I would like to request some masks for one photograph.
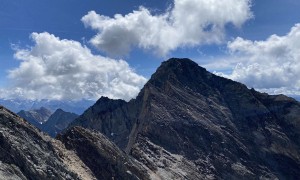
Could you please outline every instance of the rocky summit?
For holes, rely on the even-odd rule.
[[[153,172],[158,179],[296,179],[300,177],[300,103],[283,95],[270,95],[258,92],[253,89],[249,89],[243,84],[212,74],[189,59],[179,59],[173,58],[162,63],[162,64],[152,76],[136,98],[128,102],[121,100],[113,100],[103,97],[101,98],[81,116],[71,123],[70,127],[79,126],[95,130],[102,133],[139,163],[144,165]],[[127,169],[123,167],[119,169],[122,173]],[[79,150],[84,153],[87,150]]]
[[[58,109],[53,113],[49,110],[43,107],[42,108],[28,111],[22,110],[17,114],[33,125],[44,132],[45,132],[52,137],[54,137],[63,130],[68,127],[68,126],[72,121],[78,117],[78,115],[74,113],[63,111],[65,110],[59,109]]]
[[[36,127],[41,128],[43,123],[44,123],[48,120],[52,113],[50,110],[44,107],[40,107],[42,108],[30,110],[28,111],[22,110],[19,112],[17,114],[28,121],[29,122]]]
[[[41,129],[42,131],[47,133],[52,137],[54,137],[68,126],[72,121],[78,117],[78,115],[74,113],[69,112],[65,112],[65,111],[61,109],[57,109],[49,118],[43,125],[42,123]]]
[[[189,59],[173,59],[163,62],[136,98],[128,102],[121,100],[113,100],[103,97],[76,119],[55,139],[42,132],[19,116],[0,105],[0,179],[10,180],[69,179],[83,180],[110,179],[140,179],[144,180],[179,179],[300,179],[300,103],[294,99],[281,95],[270,95],[249,89],[243,84],[212,74]],[[51,127],[60,125],[59,118],[53,118]],[[65,116],[63,110],[56,110],[55,117]]]

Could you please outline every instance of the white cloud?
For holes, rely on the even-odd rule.
[[[232,56],[227,59],[233,58],[235,62],[239,59],[239,63],[234,67],[233,72],[229,75],[227,77],[244,83],[251,87],[257,88],[263,91],[276,94],[278,93],[293,94],[300,94],[300,24],[297,24],[291,28],[290,32],[284,36],[272,35],[264,41],[256,41],[246,40],[239,37],[228,43],[228,47]]]
[[[96,99],[102,96],[107,96],[111,98],[119,98],[127,100],[136,96],[140,89],[146,81],[144,77],[137,75],[129,66],[125,61],[111,59],[100,56],[93,55],[89,49],[83,46],[78,42],[64,39],[60,39],[46,32],[44,33],[32,33],[31,37],[35,45],[29,49],[16,49],[14,57],[21,61],[20,66],[10,71],[9,76],[12,87],[1,91],[2,96],[18,97],[30,99],[80,99],[84,98],[89,99]]]
[[[251,0],[174,0],[174,6],[161,15],[153,15],[148,9],[141,7],[137,10],[124,16],[116,14],[113,18],[98,14],[94,11],[90,12],[81,19],[86,27],[90,27],[98,31],[97,35],[93,37],[90,41],[95,47],[112,55],[123,55],[129,53],[132,47],[138,47],[147,50],[153,50],[160,55],[165,55],[170,51],[174,50],[179,47],[190,46],[222,42],[224,36],[225,26],[229,23],[239,27],[247,20],[253,16],[250,10]]]

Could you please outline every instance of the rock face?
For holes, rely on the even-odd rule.
[[[74,113],[66,112],[62,109],[58,109],[53,113],[49,110],[43,107],[42,108],[34,110],[26,111],[22,110],[17,114],[39,129],[48,134],[52,137],[54,137],[63,130],[68,127],[68,126],[72,121],[78,117],[78,115]]]
[[[68,130],[62,135],[58,135],[58,140],[53,139],[40,131],[28,122],[0,105],[0,180],[41,180],[89,180],[104,179],[127,180],[141,179],[145,180],[150,179],[159,179],[152,170],[121,150],[104,135],[79,127],[74,127]]]
[[[90,129],[94,129],[98,130],[111,138],[118,145],[123,148],[127,145],[127,139],[125,139],[129,134],[134,122],[133,120],[136,114],[126,114],[130,111],[126,105],[126,102],[122,100],[112,100],[106,97],[102,97],[81,116],[74,122],[71,123],[71,126],[79,125]],[[110,116],[112,112],[116,112],[114,116]],[[93,119],[97,120],[93,123]],[[101,119],[101,122],[98,120]]]
[[[44,124],[42,124],[41,130],[47,133],[52,137],[54,137],[68,126],[72,121],[78,117],[78,115],[74,113],[66,112],[61,109],[57,109],[49,118]]]
[[[78,157],[74,152],[67,150],[61,142],[57,141],[42,133],[26,121],[8,110],[1,106],[0,109],[0,179],[20,179],[24,180],[28,179],[32,180],[47,179],[88,179],[96,179],[93,174]]]
[[[249,89],[244,85],[212,74],[189,59],[177,59],[173,58],[163,63],[142,90],[137,97],[129,102],[104,98],[99,99],[95,105],[91,107],[77,119],[71,123],[70,127],[78,125],[99,131],[105,135],[127,153],[149,168],[158,178],[167,179],[279,179],[297,179],[300,175],[300,103],[283,95],[270,95],[257,92],[253,89]]]
[[[37,109],[26,111],[22,110],[19,112],[17,114],[28,121],[29,122],[36,127],[41,128],[42,124],[46,122],[48,120],[52,113],[51,111],[43,107],[39,108],[41,109]]]
[[[112,100],[102,97],[82,115],[72,122],[69,128],[55,140],[40,131],[25,120],[6,109],[0,105],[0,179],[99,179],[270,179],[297,179],[300,175],[300,103],[283,95],[272,96],[249,89],[244,85],[221,77],[215,76],[188,59],[170,59],[162,64],[141,91],[137,98],[127,102],[120,100]],[[51,127],[56,126],[60,116],[65,113],[59,109],[53,118]],[[79,125],[88,128],[75,127]]]
[[[67,149],[75,151],[76,153],[90,169],[94,172],[97,179],[124,179],[132,180],[145,179],[150,179],[148,172],[149,170],[132,158],[128,156],[107,138],[103,135],[98,133],[92,132],[81,127],[75,127],[58,136],[58,139],[62,141],[65,145]]]

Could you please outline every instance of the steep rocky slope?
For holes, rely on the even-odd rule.
[[[174,58],[162,63],[162,64],[141,91],[137,98],[127,103],[121,100],[111,100],[107,98],[101,98],[81,116],[70,125],[73,126],[78,125],[99,131],[104,134],[121,148],[144,164],[161,178],[198,179],[260,179],[297,179],[300,175],[300,103],[283,95],[273,96],[250,90],[244,85],[212,74],[188,59],[178,59]]]
[[[38,130],[33,126],[23,119],[1,106],[0,107],[0,179],[10,180],[41,180],[55,180],[75,180],[118,179],[126,179],[130,180],[135,179],[161,179],[153,171],[118,148],[115,144],[108,140],[104,135],[79,127],[74,127],[66,131],[63,135],[59,135],[57,140],[51,138]]]
[[[64,146],[61,142],[52,139],[48,136],[42,133],[26,121],[8,110],[1,106],[0,109],[0,179],[33,179],[31,180],[45,179],[95,179],[93,174],[78,157],[74,152],[66,150]]]
[[[103,135],[98,133],[92,132],[81,127],[75,127],[65,132],[61,137],[59,134],[58,139],[60,140],[65,144],[68,149],[75,151],[78,155],[83,161],[95,174],[98,179],[126,179],[130,180],[139,179],[150,179],[148,172],[149,170],[132,158],[128,156],[122,151],[114,144]]]
[[[42,124],[46,122],[48,120],[52,113],[51,111],[43,107],[39,108],[41,109],[37,109],[26,111],[22,110],[19,112],[17,114],[28,121],[29,122],[36,127],[41,128]]]
[[[68,126],[72,121],[78,117],[78,115],[73,113],[63,111],[62,109],[57,109],[49,118],[43,125],[42,123],[41,129],[42,131],[47,133],[52,137],[54,137]]]

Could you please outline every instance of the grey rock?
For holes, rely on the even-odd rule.
[[[17,114],[28,121],[30,123],[36,127],[40,129],[41,129],[42,124],[46,122],[48,120],[52,113],[51,111],[43,107],[39,108],[41,109],[37,109],[26,111],[22,110],[19,112]]]
[[[248,88],[242,84],[210,73],[189,59],[180,59],[172,58],[162,64],[144,87],[136,98],[127,103],[121,100],[111,100],[107,98],[102,98],[77,119],[71,123],[70,127],[78,125],[101,132],[114,142],[129,155],[134,157],[161,177],[168,179],[176,178],[183,179],[290,179],[297,179],[300,175],[300,103],[283,95],[267,95]],[[171,162],[162,159],[173,159],[169,157],[182,157],[182,161],[175,163],[178,171],[182,172],[178,176],[174,173],[168,174],[162,172],[158,162],[162,162],[161,167],[166,166]],[[153,147],[158,147],[169,153],[153,153],[157,150],[149,150],[149,144]],[[155,156],[163,156],[160,160]]]
[[[137,113],[131,113],[133,114],[127,113],[131,110],[138,109],[134,106],[127,107],[127,103],[123,100],[112,100],[106,97],[101,97],[94,105],[89,108],[78,118],[70,124],[70,128],[72,126],[80,125],[86,128],[98,130],[107,136],[108,136],[117,144],[121,147],[124,148],[127,144],[128,139],[124,137],[128,137],[132,127],[136,121],[133,120]],[[114,115],[110,114],[114,111]],[[101,119],[101,121],[98,120]]]
[[[37,129],[26,121],[0,105],[0,179],[23,179],[38,180],[43,179],[48,180],[53,179],[88,179],[83,177],[89,177],[89,179],[95,179],[93,175],[80,159],[75,154],[68,150],[58,141],[54,140]]]
[[[25,180],[28,178],[26,178],[18,167],[14,165],[3,163],[0,160],[0,179],[11,180]]]
[[[72,121],[78,117],[78,115],[74,113],[66,112],[61,109],[57,109],[48,119],[45,123],[41,125],[41,129],[42,131],[47,133],[52,137],[54,137],[63,130],[68,127],[68,126]]]
[[[58,109],[53,113],[49,110],[43,107],[42,108],[34,110],[26,111],[22,110],[17,114],[39,129],[48,134],[52,137],[54,137],[63,130],[68,127],[68,126],[72,121],[78,117],[78,115],[74,113],[68,112],[63,111],[65,110],[59,109]]]
[[[139,179],[150,179],[148,172],[149,170],[119,149],[118,147],[102,134],[90,131],[81,127],[73,127],[67,131],[62,135],[58,135],[58,139],[62,141],[65,145],[67,149],[75,151],[77,155],[81,158],[84,163],[88,166],[98,179],[126,179],[130,180]]]

